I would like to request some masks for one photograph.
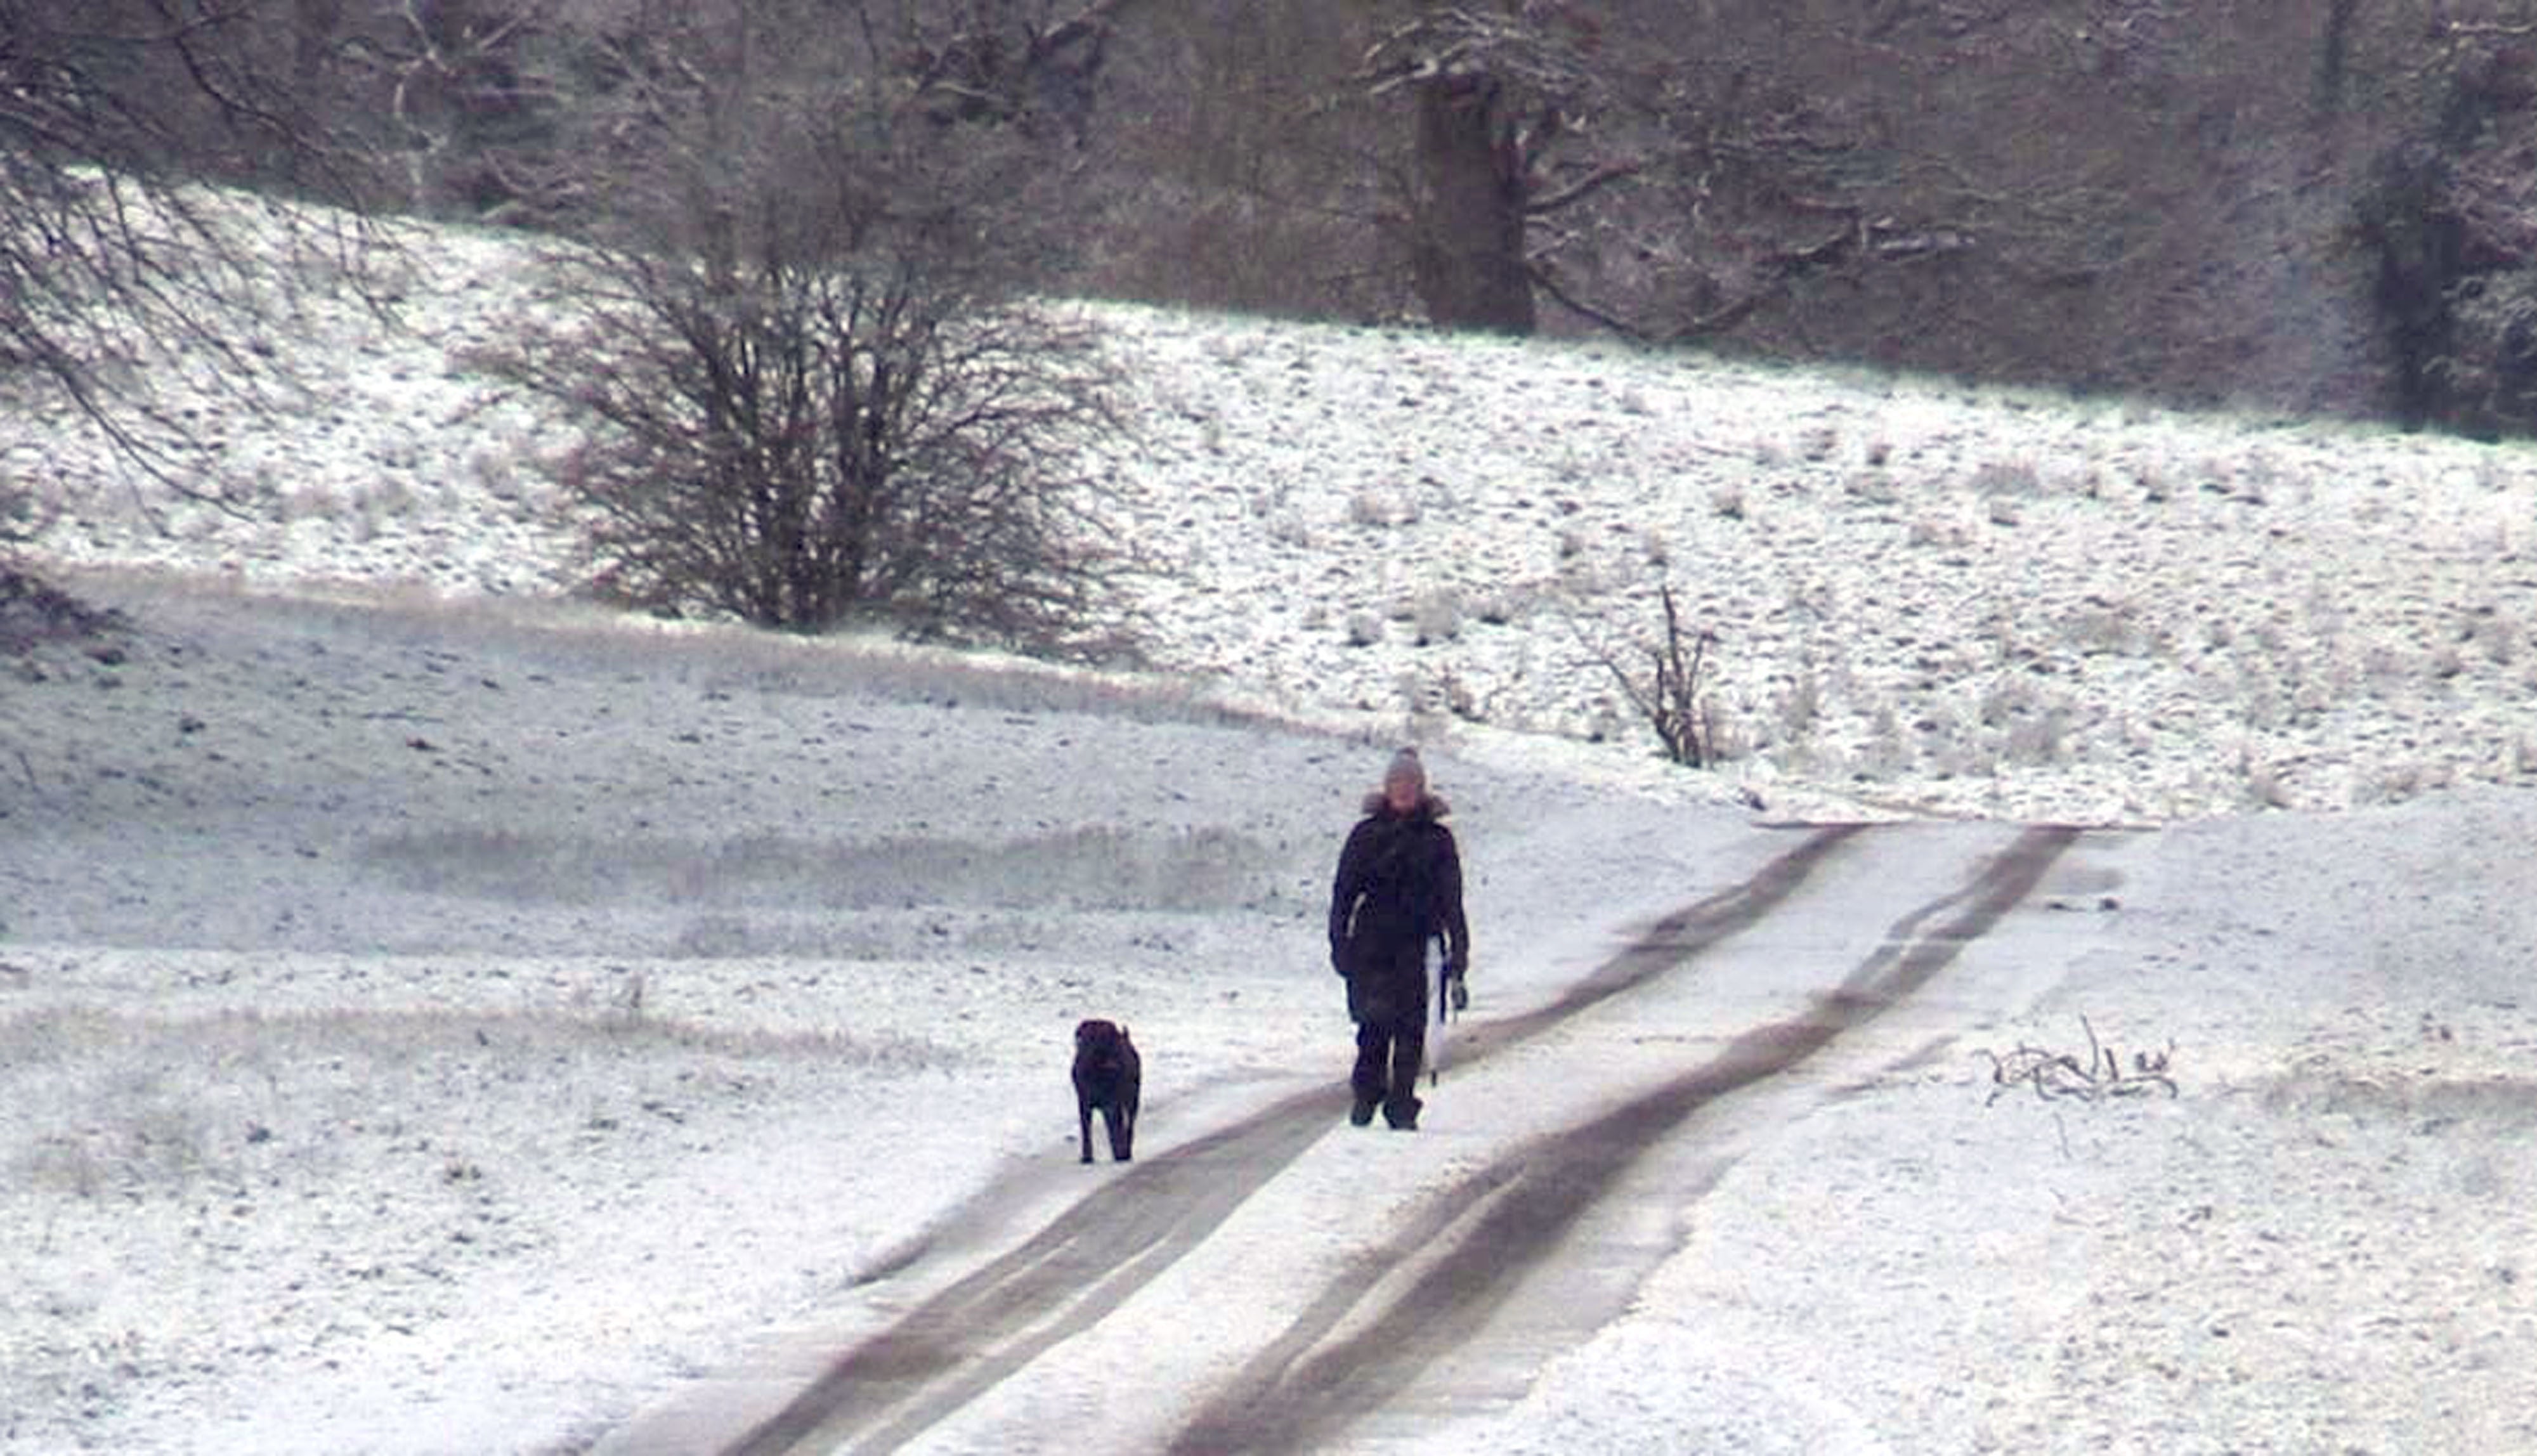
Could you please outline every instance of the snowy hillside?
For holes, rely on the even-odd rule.
[[[2398,800],[2449,783],[2524,783],[2537,768],[2537,736],[2516,708],[2537,683],[2537,465],[2527,447],[1948,389],[1928,381],[1778,373],[1675,354],[1209,318],[1093,305],[1131,372],[1131,441],[1115,463],[1127,538],[1169,568],[1136,591],[1159,667],[1300,713],[1368,713],[1387,726],[1471,724],[1655,748],[1602,660],[1632,662],[1659,634],[1658,588],[1672,583],[1697,629],[1714,634],[1712,708],[1738,787],[1789,808],[1841,799],[1897,810],[2114,823],[2281,806],[2342,808]],[[273,343],[311,393],[276,418],[228,417],[205,396],[220,458],[206,485],[246,510],[168,504],[62,411],[0,419],[0,463],[70,504],[42,546],[61,562],[159,561],[267,584],[321,579],[529,595],[579,584],[552,480],[577,442],[526,401],[493,392],[472,362],[528,295],[522,249],[498,237],[455,233],[411,256],[399,331],[360,309],[312,301]]]

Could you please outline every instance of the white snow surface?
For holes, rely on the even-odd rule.
[[[1457,1176],[1838,983],[2029,822],[2089,827],[2036,893],[1916,993],[1794,1069],[1708,1106],[1644,1170],[1614,1238],[1647,1250],[1618,1301],[1555,1344],[1496,1354],[1498,1396],[1366,1422],[1348,1447],[1426,1452],[2522,1452],[2537,1449],[2537,461],[2512,447],[1549,343],[1504,343],[1073,304],[1114,338],[1138,442],[1110,463],[1117,530],[1164,568],[1134,583],[1151,665],[1116,673],[618,616],[586,601],[557,488],[574,434],[475,367],[524,294],[520,247],[496,235],[413,231],[402,327],[314,298],[269,342],[306,391],[279,416],[225,418],[207,506],[137,478],[57,404],[18,398],[0,417],[0,468],[58,507],[30,554],[130,629],[0,661],[0,1452],[506,1453],[584,1451],[762,1362],[771,1341],[849,1341],[980,1253],[941,1236],[990,1187],[1009,1237],[1117,1175],[1076,1165],[1067,1033],[1084,1015],[1128,1021],[1146,1054],[1145,1158],[1345,1071],[1349,1032],[1321,939],[1331,857],[1395,742],[1421,743],[1470,866],[1476,1020],[1545,1003],[1656,918],[1748,877],[1807,821],[1874,819],[1842,872],[1651,995],[1463,1072],[1450,1061],[1415,1137],[1336,1127],[1093,1339],[1057,1349],[917,1441],[927,1451],[1143,1449],[1288,1305]],[[1635,667],[1665,582],[1711,644],[1722,768],[1664,766],[1601,657]],[[2092,1041],[2168,1060],[2137,1095],[2048,1099],[1993,1074],[2021,1046],[2085,1057]]]

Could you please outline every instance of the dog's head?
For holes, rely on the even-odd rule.
[[[1130,1044],[1127,1027],[1102,1019],[1084,1019],[1075,1027],[1074,1038],[1078,1057],[1100,1062],[1115,1061]]]

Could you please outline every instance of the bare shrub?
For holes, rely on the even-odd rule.
[[[642,254],[589,250],[560,260],[559,292],[576,322],[527,334],[517,353],[495,362],[513,378],[570,408],[594,432],[566,488],[594,513],[590,542],[598,571],[637,601],[725,612],[759,625],[817,631],[866,614],[922,637],[976,638],[1044,649],[1081,643],[1124,557],[1104,547],[1090,509],[1100,492],[1085,452],[1116,427],[1106,398],[1107,368],[1088,334],[1030,307],[980,302],[939,285],[913,256],[830,263],[777,252],[705,269]]]
[[[1993,497],[2037,498],[2047,493],[2042,474],[2033,461],[2021,459],[2012,461],[1993,461],[1984,463],[1975,472],[1970,487],[1978,494]]]
[[[0,552],[0,651],[22,652],[44,642],[71,641],[121,634],[129,626],[118,612],[92,606],[10,562],[4,550]]]
[[[1128,556],[1095,517],[1105,489],[1094,452],[1123,431],[1111,403],[1112,368],[1090,327],[1010,293],[973,239],[985,217],[965,202],[984,181],[935,154],[872,147],[856,126],[887,127],[843,95],[834,113],[769,118],[763,155],[698,157],[701,173],[654,181],[635,202],[664,215],[653,234],[554,251],[547,296],[491,366],[576,414],[591,438],[561,483],[588,512],[595,573],[624,598],[655,606],[726,612],[757,625],[815,631],[867,616],[916,637],[989,641],[1085,655],[1112,648],[1102,619]],[[723,115],[700,101],[707,115],[660,120],[668,134],[705,141]],[[700,191],[702,217],[690,220],[674,200]]]
[[[593,573],[619,598],[661,608],[727,613],[759,625],[814,631],[869,617],[915,637],[994,642],[1083,657],[1120,648],[1114,587],[1130,556],[1100,513],[1107,478],[1098,457],[1124,430],[1112,402],[1113,368],[1091,327],[1025,294],[1019,282],[1053,241],[1039,197],[1049,179],[993,88],[972,95],[943,34],[892,25],[817,27],[773,7],[662,9],[610,57],[626,71],[603,117],[585,118],[589,155],[567,184],[593,221],[585,237],[549,255],[548,285],[488,364],[571,411],[590,439],[560,483],[588,517]]]
[[[2244,785],[2246,803],[2255,808],[2287,809],[2294,805],[2294,797],[2284,782],[2279,768],[2259,755],[2251,744],[2242,747],[2239,762],[2239,773]]]
[[[1812,733],[1822,722],[1824,713],[1823,692],[1819,677],[1810,665],[1799,671],[1781,691],[1776,701],[1776,716],[1787,741],[1801,742]]]
[[[1411,621],[1418,644],[1423,645],[1454,640],[1460,637],[1464,618],[1464,606],[1459,593],[1449,588],[1423,593],[1412,605]]]
[[[1504,582],[1482,589],[1471,604],[1472,614],[1482,623],[1493,626],[1505,626],[1520,620],[1529,614],[1534,604],[1529,589],[1520,589]]]
[[[2008,728],[2004,752],[2009,762],[2048,765],[2060,761],[2065,754],[2070,716],[2066,708],[2055,705],[2015,723]]]
[[[1382,530],[1413,525],[1419,520],[1421,513],[1415,501],[1404,495],[1393,495],[1370,488],[1358,490],[1351,498],[1348,517],[1356,526]]]
[[[1594,651],[1637,714],[1656,733],[1668,761],[1688,767],[1705,768],[1721,760],[1720,728],[1706,699],[1713,633],[1686,627],[1670,583],[1659,588],[1662,636],[1656,644],[1641,643],[1631,656],[1644,660],[1646,666],[1634,669],[1619,653],[1597,647]]]

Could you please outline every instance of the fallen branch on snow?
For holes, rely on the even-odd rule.
[[[2161,1087],[2175,1098],[2180,1091],[2169,1072],[2175,1048],[2173,1041],[2157,1051],[2135,1051],[2127,1068],[2114,1048],[2101,1045],[2087,1017],[2079,1018],[2088,1037],[2089,1050],[2085,1061],[2074,1055],[2023,1045],[2004,1056],[1986,1049],[1981,1053],[1992,1061],[1994,1089],[1985,1100],[1986,1107],[2019,1083],[2033,1086],[2041,1099],[2074,1098],[2085,1101],[2139,1096]]]

